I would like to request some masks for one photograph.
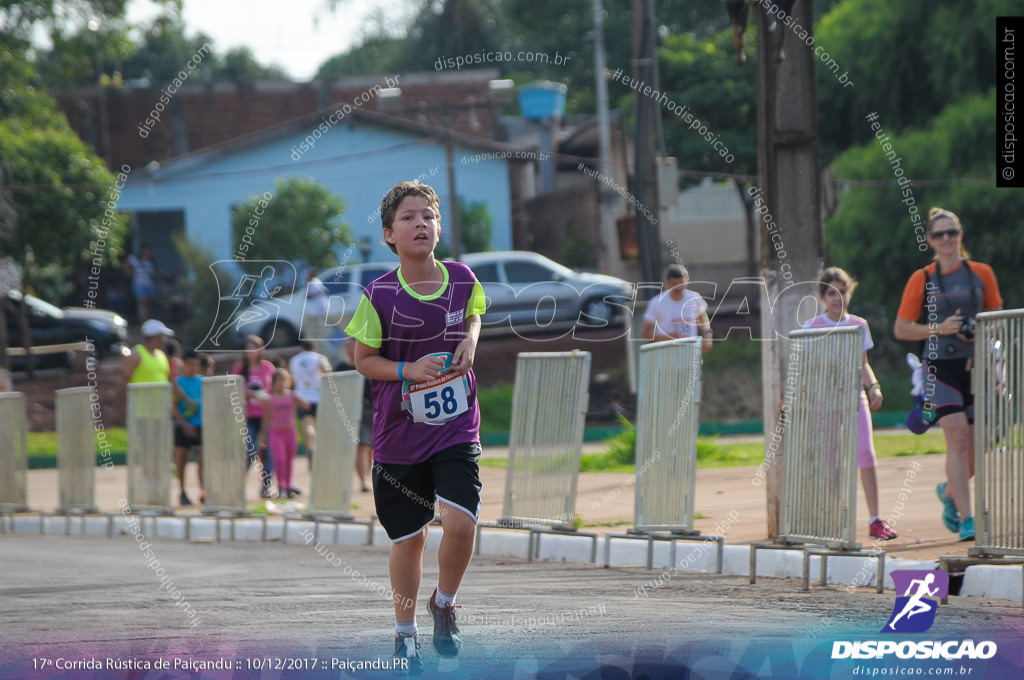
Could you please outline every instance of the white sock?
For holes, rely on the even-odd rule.
[[[415,620],[409,623],[401,623],[396,620],[395,628],[396,636],[401,635],[413,636],[418,635],[418,628]]]
[[[438,587],[434,598],[437,605],[441,607],[450,606],[454,604],[455,600],[455,594],[447,594]]]
[[[869,524],[874,523],[875,521],[880,519],[880,517],[878,516],[873,516],[869,517]]]

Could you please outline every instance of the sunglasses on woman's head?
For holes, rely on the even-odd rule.
[[[958,229],[948,229],[950,230],[938,231],[933,231],[931,235],[934,239],[939,240],[943,239],[945,237],[954,238],[962,232]]]

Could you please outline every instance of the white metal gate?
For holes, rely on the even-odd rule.
[[[863,348],[863,331],[860,327],[845,326],[832,328],[797,330],[790,333],[787,375],[783,391],[785,436],[784,476],[780,514],[780,542],[823,544],[828,547],[849,550],[856,549],[856,522],[858,406]]]
[[[245,512],[245,479],[247,423],[245,386],[238,375],[206,377],[202,382],[202,420],[203,478],[206,495],[204,512],[241,514]]]
[[[128,503],[135,510],[170,511],[172,448],[172,393],[170,383],[151,382],[128,384],[127,434]]]
[[[55,405],[58,447],[59,513],[66,513],[70,511],[95,511],[95,471],[96,461],[94,425],[91,420],[91,406],[90,401],[93,391],[90,387],[73,387],[55,391]]]
[[[701,391],[701,337],[672,340],[645,345],[641,350],[636,439],[635,527],[641,531],[668,531],[691,530],[693,526],[698,427],[698,407]]]
[[[355,370],[326,374],[321,377],[320,398],[317,414],[318,444],[313,463],[309,506],[307,512],[312,515],[323,515],[341,518],[351,518],[351,496],[352,480],[359,437],[364,377]]]
[[[550,525],[555,528],[574,529],[575,505],[585,416],[589,400],[590,353],[581,351],[546,353],[520,353],[517,358],[508,464],[502,521],[511,525],[526,524]]]
[[[0,509],[15,512],[26,508],[27,457],[27,444],[26,437],[27,425],[24,393],[18,392],[0,393]]]
[[[972,376],[975,401],[975,449],[976,541],[971,554],[1024,555],[1024,403],[1024,309],[980,313],[976,319],[975,364]]]

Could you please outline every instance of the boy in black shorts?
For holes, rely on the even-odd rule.
[[[370,283],[346,332],[357,340],[355,358],[357,369],[372,381],[374,419],[373,440],[373,486],[377,514],[393,543],[390,566],[396,618],[395,658],[407,659],[411,669],[421,669],[415,612],[422,575],[422,558],[427,532],[437,502],[444,531],[438,554],[439,580],[428,606],[434,620],[433,645],[440,656],[456,656],[462,648],[455,614],[455,596],[472,556],[481,489],[478,466],[480,416],[472,367],[486,301],[481,286],[467,265],[435,260],[434,251],[440,236],[439,200],[431,186],[403,181],[390,190],[381,203],[383,238],[400,259],[400,267]]]

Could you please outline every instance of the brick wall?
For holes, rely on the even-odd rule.
[[[67,88],[52,92],[72,127],[113,169],[125,163],[136,168],[154,161],[161,161],[263,130],[348,103],[377,85],[388,87],[384,76],[370,76],[329,83],[267,83],[244,89],[231,83],[187,84],[173,95],[154,126],[144,125],[161,96],[162,88]],[[420,123],[452,127],[462,133],[494,139],[499,106],[490,95],[489,80],[497,77],[497,71],[484,70],[473,73],[461,72],[456,79],[449,74],[413,74],[397,77],[402,94],[398,100],[382,100],[375,96],[361,108],[382,111]]]

